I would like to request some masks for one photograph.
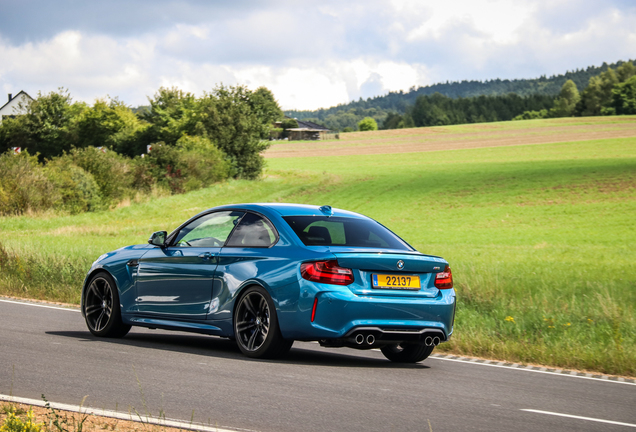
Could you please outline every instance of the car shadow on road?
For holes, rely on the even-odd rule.
[[[406,364],[394,363],[387,360],[377,351],[356,350],[348,348],[322,348],[317,343],[295,342],[290,352],[284,358],[273,360],[258,360],[245,357],[240,351],[234,341],[222,338],[189,333],[156,331],[143,329],[133,331],[123,338],[119,339],[94,337],[89,331],[47,331],[46,334],[76,339],[81,342],[119,345],[146,349],[165,350],[192,355],[250,362],[263,362],[284,363],[322,367],[378,368],[427,369],[430,367],[420,363],[414,364]]]

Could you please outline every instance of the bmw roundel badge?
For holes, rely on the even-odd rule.
[[[405,264],[404,265],[404,261],[400,260],[397,263],[397,267],[400,271],[401,270],[403,269]]]

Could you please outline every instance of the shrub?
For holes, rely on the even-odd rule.
[[[39,211],[51,208],[58,198],[58,194],[53,185],[44,173],[42,166],[38,162],[38,155],[30,155],[26,150],[15,156],[12,151],[5,152],[0,157],[0,214],[22,214],[28,211]]]
[[[225,158],[225,154],[214,145],[206,138],[196,136],[192,137],[185,135],[177,141],[177,156],[176,167],[186,179],[184,187],[186,191],[194,190],[208,186],[215,182],[226,179],[230,176],[230,165]]]
[[[54,207],[75,214],[88,211],[95,211],[101,207],[102,202],[99,188],[92,175],[76,165],[68,164],[61,158],[56,158],[58,159],[48,162],[44,170],[45,174],[56,189],[58,199],[54,203]]]
[[[358,123],[358,129],[361,131],[373,131],[378,130],[378,126],[376,120],[371,117],[366,117]]]
[[[41,432],[44,426],[44,423],[36,423],[35,419],[35,415],[32,409],[27,412],[25,418],[19,417],[14,407],[11,407],[6,418],[5,417],[4,424],[0,428],[0,432]]]
[[[271,130],[270,128],[270,133],[269,138],[272,139],[279,139],[282,137],[283,129],[284,128],[272,128]]]
[[[149,186],[150,179],[160,186],[166,188],[172,193],[180,193],[198,189],[227,178],[232,174],[230,163],[225,159],[225,154],[207,139],[199,136],[193,137],[185,135],[178,140],[176,146],[171,146],[164,143],[153,144],[152,152],[145,157],[137,159],[136,181]]]
[[[108,205],[113,204],[133,194],[132,187],[134,179],[134,166],[131,160],[113,151],[103,151],[94,147],[88,147],[81,149],[73,149],[59,158],[63,160],[67,163],[71,163],[81,168],[92,175],[98,187],[103,201]]]
[[[521,114],[513,118],[513,120],[520,120],[539,119],[548,118],[549,114],[548,110],[544,109],[543,109],[539,111],[525,111]]]

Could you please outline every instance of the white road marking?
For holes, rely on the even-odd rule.
[[[30,306],[47,308],[52,309],[68,311],[73,312],[80,312],[79,308],[75,309],[76,308],[67,308],[55,306],[50,306],[50,305],[34,303],[18,301],[7,300],[5,299],[0,299],[0,302],[15,304]]]
[[[566,414],[545,411],[530,409],[521,409],[521,411],[531,412],[541,414],[551,415],[556,416],[576,419],[596,422],[617,425],[623,426],[632,427],[636,428],[636,424],[627,423],[608,420],[592,418]]]
[[[446,358],[440,357],[434,357],[432,356],[427,359],[443,360],[464,363],[474,365],[503,368],[520,371],[555,375],[563,377],[572,378],[576,378],[599,381],[609,383],[633,385],[636,385],[636,383],[629,382],[625,381],[615,381],[615,380],[599,378],[583,376],[566,374],[559,373],[558,371],[554,372],[538,370],[533,370],[529,369],[503,365],[502,362],[495,364],[477,363],[473,361],[457,359]]]
[[[257,432],[246,429],[226,429],[188,422],[158,418],[154,418],[147,416],[140,418],[129,413],[125,413],[109,410],[93,408],[82,406],[50,402],[50,406],[55,409],[120,419],[124,420],[175,428],[206,432],[235,432],[238,430]],[[19,403],[41,407],[45,407],[45,402],[41,400],[16,397],[7,395],[0,394],[0,401]]]

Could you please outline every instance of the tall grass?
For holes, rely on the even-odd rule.
[[[455,333],[450,343],[441,345],[439,349],[463,354],[636,376],[636,247],[636,139],[630,138],[567,143],[404,154],[343,156],[339,157],[270,159],[266,177],[258,182],[232,181],[183,195],[164,197],[110,211],[62,217],[50,215],[0,218],[2,250],[0,257],[0,293],[77,302],[80,284],[91,262],[102,253],[129,244],[144,243],[151,232],[161,229],[169,230],[200,210],[224,203],[281,201],[329,205],[368,214],[394,230],[420,251],[445,257],[451,264],[459,297]]]

